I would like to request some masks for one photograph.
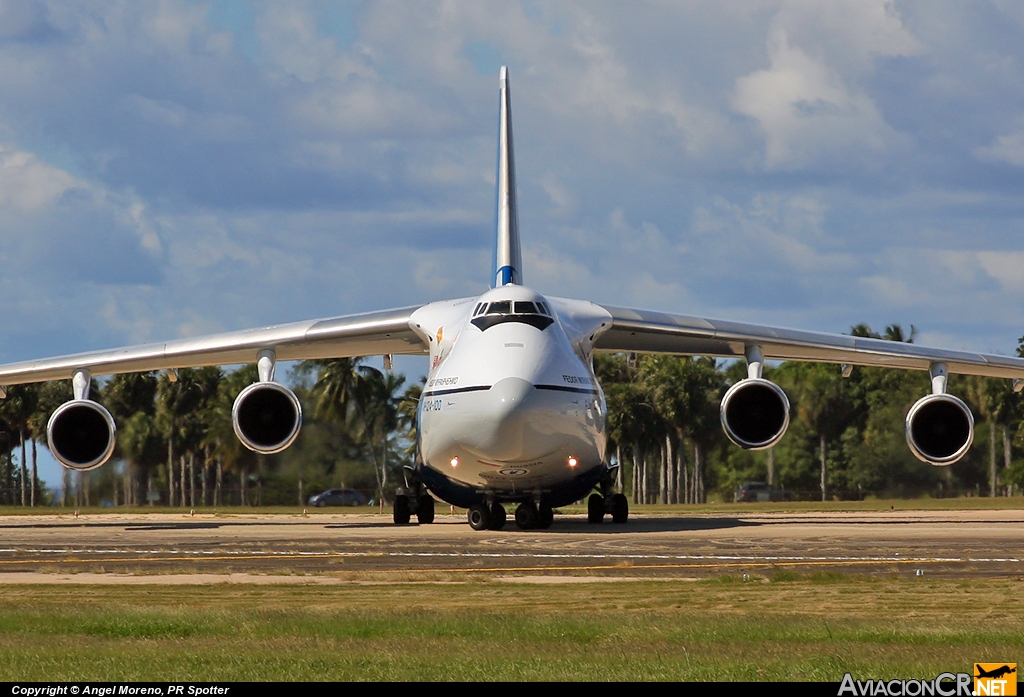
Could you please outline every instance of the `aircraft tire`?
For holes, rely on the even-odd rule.
[[[419,498],[416,511],[417,519],[419,524],[433,524],[435,511],[434,504],[434,499],[428,495],[425,494]]]
[[[537,528],[542,529],[547,529],[552,526],[554,513],[550,505],[546,503],[541,503],[538,510],[539,515]]]
[[[588,523],[593,524],[598,524],[602,523],[605,512],[604,498],[599,494],[594,493],[588,498]]]
[[[485,530],[489,527],[491,516],[487,505],[483,503],[478,503],[470,506],[467,512],[467,517],[470,527],[474,530],[480,531]]]
[[[527,530],[537,528],[539,520],[538,510],[532,502],[526,502],[519,505],[516,510],[515,515],[516,523],[520,529]]]
[[[409,523],[411,518],[411,514],[408,497],[404,495],[399,495],[395,497],[393,508],[393,519],[395,524],[404,525]]]
[[[612,522],[615,524],[625,524],[628,520],[628,515],[629,509],[628,500],[625,495],[619,493],[612,496]]]
[[[500,503],[496,502],[492,504],[490,511],[491,519],[489,529],[494,530],[501,530],[507,522],[507,514],[505,509]]]

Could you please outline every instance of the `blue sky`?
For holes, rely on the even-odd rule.
[[[756,1],[671,3],[103,2],[0,0],[0,315],[0,362],[472,295],[487,287],[492,242],[498,65],[510,65],[526,282],[542,292],[686,313],[840,332],[857,323],[916,325],[919,343],[1011,354],[1024,330],[1024,8],[1019,2]]]

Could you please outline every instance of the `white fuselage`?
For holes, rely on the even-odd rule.
[[[589,302],[574,317],[572,301],[549,300],[522,286],[504,286],[489,291],[478,298],[431,304],[414,313],[413,322],[430,342],[431,366],[419,408],[420,463],[453,482],[495,498],[539,495],[605,465],[605,399],[591,367],[588,341],[579,338],[595,332],[602,319]]]

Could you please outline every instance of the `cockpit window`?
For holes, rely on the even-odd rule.
[[[554,322],[545,303],[530,301],[497,301],[489,304],[483,303],[471,321],[473,325],[483,331],[500,324],[515,323],[530,325],[541,331],[543,331]]]
[[[477,305],[472,316],[477,317],[483,315],[542,315],[550,317],[551,313],[546,303],[538,301],[497,301],[489,304],[484,302]]]

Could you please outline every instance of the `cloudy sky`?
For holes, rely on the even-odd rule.
[[[920,344],[1012,354],[1024,326],[1024,3],[1006,1],[758,0],[630,3],[573,2],[137,2],[0,0],[0,362],[476,294],[488,284],[493,236],[498,67],[510,66],[526,283],[542,292],[626,305],[836,332],[858,323],[916,325]]]

